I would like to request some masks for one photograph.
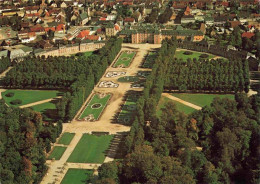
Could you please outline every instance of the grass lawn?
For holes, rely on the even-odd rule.
[[[62,156],[66,149],[66,147],[58,146],[54,146],[54,148],[50,155],[49,155],[48,159],[50,160],[54,158],[56,159],[54,160],[59,160]]]
[[[185,62],[189,57],[192,61],[194,57],[195,58],[198,59],[196,60],[200,59],[200,55],[203,54],[203,53],[197,52],[194,52],[189,50],[189,52],[191,52],[194,54],[190,55],[186,55],[183,53],[187,51],[180,50],[182,51],[176,51],[175,56],[176,58],[180,59],[182,58]],[[205,59],[211,59],[217,56],[208,53],[204,53],[205,54],[209,55],[209,57]]]
[[[118,82],[138,82],[140,80],[139,77],[133,76],[124,76],[126,77],[122,77],[118,78]]]
[[[75,135],[75,133],[73,133],[65,132],[59,140],[58,143],[59,144],[69,145]]]
[[[196,94],[178,93],[172,93],[171,95],[181,99],[188,102],[192,103],[199,106],[203,107],[207,105],[209,106],[213,100],[213,99],[217,97],[221,98],[225,98],[234,99],[234,95],[230,94],[226,94],[220,95],[222,94]]]
[[[105,98],[100,98],[98,94],[95,94],[81,115],[80,118],[81,119],[88,116],[88,115],[93,114],[93,115],[95,119],[96,120],[97,120],[104,109],[106,105],[109,100],[111,95],[109,94],[104,97]],[[91,107],[95,104],[101,104],[101,106],[97,108],[93,108]]]
[[[93,51],[87,51],[89,52],[84,52],[84,56],[88,57],[88,56],[92,55]]]
[[[38,104],[40,105],[31,106],[31,107],[34,111],[39,112],[42,114],[43,118],[43,120],[47,121],[56,120],[57,118],[58,113],[56,107],[55,103],[51,102],[46,102],[48,103]]]
[[[99,136],[87,134],[83,134],[83,135],[73,151],[67,161],[67,162],[78,163],[103,163],[103,162],[105,158],[105,152],[109,147],[110,141],[112,140],[113,136],[114,135],[103,135]]]
[[[9,106],[13,106],[17,107],[19,106],[28,104],[43,100],[44,100],[57,97],[58,96],[62,95],[62,93],[58,91],[36,90],[8,90],[4,92],[2,92],[2,96],[5,101]],[[17,105],[11,105],[10,102],[17,99],[23,100],[22,101],[22,103]],[[10,97],[6,97],[5,95],[11,92],[14,93],[14,96]]]
[[[114,67],[118,67],[119,65],[123,65],[124,67],[128,67],[133,59],[136,53],[136,52],[127,53],[127,51],[123,51],[120,55],[115,64],[114,63]]]
[[[196,110],[197,109],[194,109],[190,107],[176,101],[174,101],[166,97],[162,97],[160,100],[157,108],[157,112],[156,112],[159,117],[162,113],[162,108],[164,108],[166,103],[169,101],[175,102],[174,103],[176,106],[177,110],[184,113],[188,115],[189,114],[190,114]]]
[[[145,60],[142,66],[144,68],[152,68],[153,65],[157,56],[157,53],[155,52],[149,52],[148,55],[147,55]]]
[[[79,169],[69,168],[61,183],[62,184],[84,184],[88,183],[86,182],[93,174],[93,170],[81,169]]]

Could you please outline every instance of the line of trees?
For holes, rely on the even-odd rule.
[[[7,57],[3,57],[1,58],[0,59],[0,73],[4,72],[7,68],[11,66],[11,62],[9,58]]]
[[[27,58],[22,62],[18,63],[14,68],[9,71],[3,81],[4,86],[14,88],[30,88],[61,89],[69,89],[62,99],[57,103],[57,107],[59,116],[63,121],[68,121],[72,119],[91,92],[92,90],[104,73],[106,69],[112,62],[121,49],[122,39],[111,38],[106,44],[105,46],[92,55],[87,57],[84,55],[65,57],[50,57],[46,58],[42,57]]]
[[[258,183],[259,157],[259,135],[260,127],[258,118],[260,114],[260,95],[255,95],[249,98],[244,94],[236,94],[235,100],[223,99],[216,98],[213,102],[210,107],[205,107],[201,110],[189,116],[177,111],[176,107],[173,102],[166,103],[160,116],[156,116],[157,105],[163,90],[164,83],[167,83],[166,76],[171,73],[170,66],[174,60],[173,58],[176,48],[176,43],[170,39],[163,42],[151,74],[147,79],[145,88],[142,95],[138,100],[137,105],[137,109],[130,132],[125,141],[125,145],[128,155],[122,160],[103,164],[99,169],[99,178],[96,184],[133,183],[139,184],[144,183],[160,183],[164,184],[173,183],[183,183],[191,184],[200,183],[215,184],[236,182]]]
[[[32,111],[31,109],[26,108],[24,109],[9,107],[6,106],[4,100],[0,100],[0,172],[0,176],[2,184],[10,184],[33,183],[39,183],[45,174],[47,170],[47,166],[45,164],[46,159],[45,156],[45,151],[49,152],[51,147],[50,143],[53,142],[54,143],[62,131],[62,122],[59,121],[55,127],[53,124],[44,123],[42,120],[42,117],[40,113]]]
[[[192,90],[220,92],[243,92],[241,91],[249,92],[249,71],[247,59],[243,62],[239,60],[214,59],[210,60],[199,59],[198,62],[196,59],[184,61],[181,59],[174,59],[172,63],[169,67],[169,73],[165,81],[165,89],[170,90],[178,90],[184,92],[187,90]]]

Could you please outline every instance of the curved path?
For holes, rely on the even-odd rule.
[[[196,105],[189,102],[183,100],[179,98],[173,96],[167,93],[162,93],[162,95],[170,99],[181,103],[192,108],[197,110],[201,110],[203,108],[201,107]]]

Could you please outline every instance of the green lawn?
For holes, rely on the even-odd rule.
[[[123,51],[120,55],[115,64],[114,63],[114,67],[118,67],[119,65],[123,65],[124,67],[128,67],[132,61],[136,53],[136,52],[127,53],[127,51]]]
[[[122,77],[118,78],[118,82],[138,82],[140,80],[139,77],[133,76],[124,76],[126,77]]]
[[[176,101],[174,101],[166,97],[162,97],[160,100],[159,104],[157,108],[157,112],[156,112],[159,117],[162,113],[162,108],[164,108],[166,103],[169,101],[175,102],[174,103],[176,106],[177,110],[184,113],[188,115],[189,114],[190,114],[195,111],[197,110],[190,107]]]
[[[63,133],[62,137],[59,139],[58,144],[60,144],[69,145],[75,135],[75,133],[72,133],[67,132]]]
[[[32,103],[39,101],[48,99],[57,97],[58,96],[62,95],[62,93],[58,91],[36,90],[8,90],[4,92],[2,92],[2,96],[6,103],[10,106],[15,106],[15,107]],[[17,99],[23,100],[22,101],[22,103],[18,105],[11,105],[10,102]],[[5,95],[9,93],[12,92],[14,93],[14,96],[10,97],[6,97]]]
[[[192,61],[194,57],[195,58],[198,59],[196,60],[200,59],[200,55],[203,54],[199,52],[194,52],[189,50],[189,52],[191,52],[194,54],[190,55],[185,55],[184,52],[186,52],[182,50],[180,51],[176,51],[175,56],[176,58],[180,59],[182,58],[185,62],[189,57]],[[205,59],[211,59],[217,56],[207,53],[203,53],[208,55],[209,55],[209,57]]]
[[[86,181],[90,178],[91,178],[93,174],[93,170],[81,169],[79,169],[69,168],[61,183],[62,184],[84,184],[88,183]]]
[[[153,65],[157,56],[157,53],[155,52],[149,52],[145,59],[145,60],[142,66],[144,68],[152,68]]]
[[[172,96],[174,96],[183,100],[194,104],[199,106],[203,107],[207,105],[209,106],[213,100],[213,99],[217,97],[221,98],[225,98],[234,99],[234,95],[230,94],[223,94],[225,95],[217,94],[195,94],[179,93],[173,93]]]
[[[109,147],[110,142],[113,138],[113,135],[103,135],[99,136],[87,134],[83,134],[83,135],[68,159],[67,162],[78,163],[103,163],[103,162],[105,158],[105,152]]]
[[[109,100],[111,95],[109,94],[104,97],[105,98],[100,98],[98,94],[95,94],[81,115],[80,118],[81,119],[88,116],[88,115],[93,114],[94,117],[96,121],[97,120],[104,109],[106,105]],[[92,108],[92,104],[93,105],[96,104],[100,104],[102,105],[98,108]]]
[[[88,57],[88,56],[92,55],[93,51],[87,51],[89,52],[85,52],[84,55],[84,56]]]
[[[42,114],[43,118],[43,120],[48,121],[56,120],[57,118],[57,111],[55,103],[51,102],[46,102],[48,103],[38,104],[40,105],[31,106],[31,107],[34,111],[39,112]]]
[[[58,146],[54,146],[54,148],[50,155],[49,155],[48,159],[50,160],[54,158],[56,159],[54,160],[59,160],[61,158],[67,147]]]

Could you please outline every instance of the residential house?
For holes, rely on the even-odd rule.
[[[86,24],[89,20],[89,18],[86,12],[84,12],[79,15],[77,21],[76,19],[77,25],[81,25],[81,26]]]
[[[39,47],[45,50],[47,50],[53,48],[53,46],[50,42],[49,40],[39,40],[41,41],[37,42],[38,46]]]
[[[133,25],[135,23],[135,19],[130,17],[128,17],[124,19],[124,25]]]
[[[241,34],[242,38],[247,38],[251,39],[255,34],[256,33],[248,32],[244,32],[243,34],[242,32],[242,36]]]

